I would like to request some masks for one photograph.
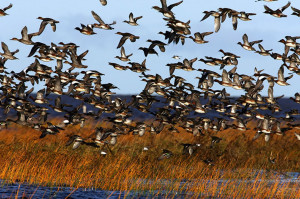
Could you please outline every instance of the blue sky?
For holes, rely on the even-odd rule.
[[[114,0],[108,0],[107,6],[102,6],[98,0],[83,1],[79,0],[62,0],[43,1],[39,0],[13,1],[2,0],[0,6],[2,8],[12,3],[13,7],[6,12],[10,15],[0,18],[1,29],[0,40],[6,43],[10,50],[21,49],[16,55],[20,60],[7,61],[8,70],[20,71],[34,62],[34,58],[26,58],[32,46],[27,46],[18,42],[9,40],[13,37],[21,38],[21,29],[26,25],[29,33],[37,32],[41,21],[36,17],[50,17],[58,21],[56,33],[48,25],[42,35],[33,38],[33,41],[38,41],[46,43],[73,42],[80,46],[78,54],[88,49],[89,51],[84,62],[92,70],[97,70],[105,74],[103,78],[103,83],[111,82],[120,88],[114,91],[120,94],[130,94],[139,93],[145,87],[145,82],[141,81],[140,74],[129,71],[117,71],[107,63],[112,62],[127,65],[114,57],[120,54],[120,49],[116,49],[121,36],[114,33],[119,32],[129,32],[141,37],[134,43],[127,41],[124,45],[126,54],[134,53],[130,61],[137,62],[142,62],[145,58],[142,51],[136,49],[140,47],[149,47],[148,39],[165,41],[163,36],[157,32],[167,30],[166,23],[163,19],[163,15],[151,7],[155,5],[160,6],[160,0],[132,0],[128,1]],[[267,5],[273,9],[283,7],[288,1],[280,0],[276,2],[255,2],[255,0],[228,0],[224,1],[218,0],[186,0],[181,4],[173,9],[176,18],[185,22],[191,19],[191,33],[214,31],[213,18],[211,17],[201,22],[200,21],[204,15],[203,11],[215,10],[226,7],[240,11],[253,12],[258,14],[251,17],[252,21],[239,21],[237,31],[232,30],[231,18],[222,23],[220,31],[206,37],[209,43],[200,45],[187,38],[185,46],[170,44],[166,47],[166,52],[162,53],[158,50],[160,56],[148,55],[146,65],[150,69],[149,74],[159,74],[165,78],[169,76],[169,70],[166,63],[174,63],[178,61],[171,58],[174,54],[180,55],[182,59],[202,58],[209,56],[221,58],[222,53],[218,52],[219,48],[236,54],[240,56],[237,72],[241,74],[253,75],[255,66],[259,69],[264,69],[266,73],[277,76],[277,72],[282,63],[270,57],[261,56],[256,53],[245,50],[236,43],[242,40],[242,35],[246,32],[250,41],[263,39],[262,45],[267,49],[273,49],[273,52],[284,53],[284,45],[278,41],[288,35],[293,36],[299,36],[300,18],[292,15],[292,11],[290,7],[283,12],[289,16],[285,18],[278,18],[265,14],[263,5]],[[90,13],[93,9],[107,24],[115,20],[117,23],[112,30],[95,29],[96,35],[88,36],[82,34],[73,29],[81,24],[90,24],[96,22]],[[291,85],[286,87],[275,85],[274,92],[275,97],[281,95],[292,96],[299,91],[300,79],[296,73],[293,78],[288,81]],[[182,76],[189,82],[198,85],[195,77],[200,76],[200,72],[188,72],[177,69],[174,74]],[[122,22],[128,19],[129,12],[133,12],[134,16],[144,16],[138,21],[140,25],[135,27]],[[218,67],[211,67],[198,61],[194,63],[194,68],[204,68],[222,73]],[[227,91],[233,96],[243,95],[243,92],[225,87]],[[292,7],[300,8],[300,2],[293,0]],[[262,94],[266,96],[267,82],[265,82],[265,88]],[[45,63],[54,68],[55,62]],[[168,4],[178,2],[173,0],[167,0]],[[221,89],[219,85],[215,84],[213,89]],[[43,87],[41,85],[36,87],[35,91]],[[228,66],[224,68],[230,70],[233,66]],[[288,75],[289,71],[285,68],[285,75]]]

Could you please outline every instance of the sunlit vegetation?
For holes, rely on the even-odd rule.
[[[152,195],[163,193],[173,197],[175,193],[184,193],[187,197],[210,196],[214,197],[273,198],[300,198],[299,184],[288,181],[283,183],[282,177],[290,178],[286,173],[287,171],[299,172],[300,164],[299,160],[300,154],[299,147],[300,143],[293,134],[294,130],[287,131],[285,136],[274,135],[269,142],[265,142],[263,138],[251,141],[255,133],[252,129],[244,132],[229,129],[222,131],[209,133],[223,139],[211,147],[211,137],[207,135],[195,137],[179,127],[180,133],[171,133],[166,130],[157,135],[146,132],[145,136],[128,135],[120,136],[115,146],[96,148],[83,145],[73,151],[71,146],[64,146],[68,139],[67,135],[75,132],[85,138],[92,137],[94,128],[100,124],[90,123],[83,128],[75,127],[67,128],[64,132],[53,136],[49,135],[42,139],[39,138],[40,133],[29,128],[18,126],[0,131],[0,159],[1,163],[0,178],[12,182],[25,182],[31,184],[43,186],[63,186],[96,188],[106,190],[115,190],[145,192]],[[183,148],[181,143],[197,143],[201,144],[192,155],[182,153]],[[163,149],[168,149],[174,153],[169,159],[157,160]],[[99,151],[107,151],[107,156],[101,155]],[[101,123],[102,127],[106,128],[109,123]],[[212,161],[210,165],[204,162],[208,159]],[[147,147],[149,151],[144,151],[143,147]],[[270,160],[274,160],[273,164]]]

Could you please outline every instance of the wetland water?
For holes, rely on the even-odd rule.
[[[192,180],[187,180],[177,181],[174,183],[179,183],[182,188],[180,192],[165,190],[137,191],[120,191],[106,190],[87,188],[80,188],[76,189],[71,187],[50,187],[30,185],[26,183],[21,184],[17,183],[8,184],[3,181],[1,182],[0,193],[0,198],[22,198],[22,196],[26,196],[28,198],[58,198],[58,199],[67,197],[76,199],[85,198],[93,199],[100,198],[144,198],[188,198],[192,196],[195,197],[193,193],[185,191],[184,187],[188,187],[190,185],[194,186],[198,184],[202,186],[214,186],[217,182],[217,192],[221,187],[221,186],[230,182],[234,182],[238,185],[241,182],[258,186],[253,183],[257,177],[253,176],[255,178],[247,180],[231,179],[207,180],[198,179]],[[300,190],[300,172],[286,172],[281,174],[276,173],[276,179],[272,178],[262,180],[268,183],[268,186],[273,186],[275,183],[280,185],[278,186],[284,186],[288,184],[299,184],[299,192]],[[160,180],[161,186],[171,188],[174,182],[170,180]],[[150,184],[154,182],[151,180],[137,179],[131,183],[141,183]],[[205,193],[201,193],[198,197],[205,198],[212,198],[211,196]],[[266,174],[266,171],[257,171],[255,175],[258,176],[262,174]]]

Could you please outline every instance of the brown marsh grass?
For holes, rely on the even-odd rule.
[[[221,137],[223,141],[210,148],[210,135],[195,137],[179,128],[181,132],[175,134],[165,131],[155,136],[149,133],[142,137],[134,135],[119,135],[117,145],[111,146],[112,154],[104,147],[102,148],[108,153],[105,157],[101,155],[99,149],[81,145],[77,150],[65,146],[67,135],[75,133],[87,137],[92,135],[94,128],[100,124],[90,123],[83,128],[71,127],[56,135],[47,135],[44,139],[39,139],[40,133],[29,128],[17,126],[0,131],[0,160],[1,164],[0,177],[8,182],[24,182],[41,186],[63,186],[97,188],[105,190],[140,191],[146,191],[150,194],[164,193],[166,198],[173,197],[175,192],[189,193],[186,197],[204,197],[257,198],[300,198],[300,185],[291,181],[286,182],[282,184],[281,178],[288,171],[300,172],[300,143],[293,134],[294,130],[287,131],[285,136],[274,135],[269,142],[265,142],[262,136],[259,140],[251,141],[255,133],[252,129],[242,132],[231,129],[218,132],[213,132],[209,134]],[[182,154],[182,147],[179,143],[200,143],[201,145],[192,156]],[[171,150],[174,154],[171,159],[157,160],[163,149]],[[207,159],[213,159],[213,166],[203,162]],[[275,164],[270,163],[269,158],[276,158]],[[150,151],[143,151],[143,147],[148,147]],[[107,123],[102,123],[102,127],[107,127]]]

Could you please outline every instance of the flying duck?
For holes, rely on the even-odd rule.
[[[56,30],[56,23],[58,23],[60,22],[51,18],[47,18],[39,17],[37,19],[43,20],[42,21],[40,25],[39,31],[35,33],[32,34],[35,36],[40,35],[44,30],[47,24],[50,24],[54,33]]]
[[[99,17],[101,16],[97,15],[94,11],[91,11],[92,15],[93,16],[95,20],[99,22],[99,24],[95,23],[93,25],[94,28],[99,28],[107,30],[110,30],[115,29],[110,26],[116,24],[116,21],[114,21],[110,24],[103,23],[105,22]]]
[[[9,9],[14,5],[10,4],[8,6],[2,9],[0,9],[0,16],[4,16],[8,15],[5,11]]]
[[[265,11],[264,13],[269,14],[275,17],[279,18],[283,17],[287,17],[287,15],[283,14],[283,11],[290,6],[291,2],[288,2],[286,5],[281,8],[279,8],[275,10],[270,9],[268,6],[264,5]]]
[[[129,21],[125,20],[122,22],[128,23],[130,25],[134,26],[138,26],[137,20],[141,19],[143,16],[135,17],[134,19],[132,11],[129,15]]]

